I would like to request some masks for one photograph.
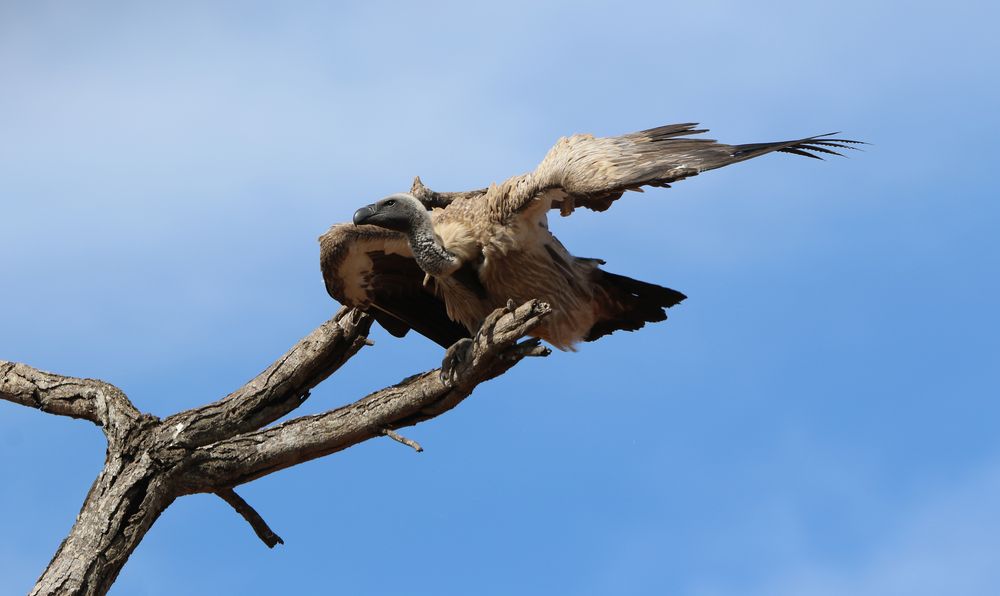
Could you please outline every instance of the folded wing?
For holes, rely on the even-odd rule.
[[[411,328],[446,348],[469,334],[464,327],[448,318],[444,303],[424,281],[424,275],[414,259],[406,239],[402,234],[374,226],[345,224],[334,226],[319,239],[321,251],[321,268],[328,293],[341,303],[370,312],[381,325],[394,336],[403,337]]]

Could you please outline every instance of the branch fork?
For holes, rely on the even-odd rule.
[[[70,532],[33,589],[32,594],[106,594],[125,562],[160,514],[179,496],[197,493],[214,493],[242,516],[268,548],[284,543],[258,512],[234,491],[234,487],[273,472],[339,451],[371,438],[386,436],[419,452],[423,447],[395,431],[439,415],[461,403],[479,384],[506,372],[524,357],[548,354],[536,339],[521,341],[551,310],[536,299],[518,306],[511,303],[491,314],[469,345],[451,383],[443,383],[437,370],[415,375],[354,402],[319,415],[305,416],[269,426],[302,405],[314,387],[335,372],[363,347],[373,345],[367,336],[374,318],[362,312],[344,307],[243,387],[215,402],[161,419],[140,412],[120,389],[103,381],[62,376],[17,363],[0,361],[0,399],[59,415],[88,420],[103,429],[109,443],[105,467],[97,477]],[[449,193],[440,193],[437,200],[453,200]]]

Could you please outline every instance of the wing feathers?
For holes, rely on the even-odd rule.
[[[821,159],[822,157],[808,153],[813,152],[842,156],[843,154],[832,149],[842,149],[859,150],[859,148],[852,145],[866,144],[862,142],[846,139],[828,138],[839,133],[829,133],[799,140],[771,143],[748,144],[735,146],[733,154],[734,161],[741,161],[774,151],[788,153]],[[724,163],[714,167],[720,167],[729,163]]]
[[[497,205],[494,211],[504,215],[521,211],[535,200],[544,198],[566,215],[581,206],[597,211],[604,211],[627,190],[637,190],[643,186],[668,187],[670,183],[707,171],[773,152],[780,152],[821,159],[821,155],[843,155],[838,150],[857,148],[858,141],[832,137],[835,133],[782,142],[730,145],[690,136],[708,132],[693,122],[663,126],[617,137],[598,138],[591,135],[576,135],[560,139],[532,174],[513,178],[497,189],[488,192],[507,205]]]
[[[448,319],[444,303],[423,282],[424,274],[414,260],[407,242],[402,234],[373,226],[355,226],[351,224],[339,224],[320,237],[322,273],[329,294],[343,304],[372,312],[376,320],[392,335],[402,337],[412,328],[446,348],[469,334],[463,326]]]

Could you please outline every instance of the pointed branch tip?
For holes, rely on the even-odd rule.
[[[231,488],[228,488],[219,490],[214,493],[228,504],[247,521],[255,533],[268,548],[273,548],[278,544],[285,544],[279,535],[273,532],[266,522],[255,509],[251,506]]]
[[[410,447],[419,453],[423,451],[422,446],[418,443],[401,435],[390,429],[383,429],[380,433],[402,444]]]

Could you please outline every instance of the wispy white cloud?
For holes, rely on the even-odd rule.
[[[798,543],[803,549],[771,569],[761,581],[745,583],[737,586],[721,584],[713,578],[704,578],[691,593],[701,596],[843,596],[939,596],[943,594],[960,594],[964,596],[992,596],[1000,592],[1000,509],[996,505],[1000,497],[1000,461],[994,460],[971,472],[960,482],[925,489],[923,498],[886,513],[887,517],[895,517],[894,529],[879,536],[874,543],[865,547],[871,554],[858,558],[854,551],[847,561],[809,554],[801,535],[787,542],[790,546]]]
[[[677,287],[692,296],[666,323],[523,366],[510,380],[560,388],[524,403],[498,389],[491,399],[510,405],[508,417],[477,418],[490,393],[455,415],[470,417],[460,428],[504,437],[558,409],[538,431],[538,453],[555,449],[589,423],[596,444],[559,462],[596,478],[565,498],[588,503],[579,534],[541,537],[550,520],[533,505],[517,515],[524,529],[488,551],[530,560],[554,586],[569,581],[548,564],[542,542],[561,552],[567,568],[607,554],[590,576],[592,593],[672,593],[649,586],[694,586],[688,593],[756,595],[989,593],[991,538],[1000,528],[989,507],[1000,496],[995,465],[954,486],[932,475],[952,463],[966,466],[995,441],[984,347],[992,346],[996,219],[988,159],[996,126],[994,7],[854,3],[456,2],[389,3],[265,2],[82,3],[0,1],[0,252],[2,256],[0,355],[73,374],[104,377],[125,387],[141,406],[162,414],[224,395],[333,310],[317,273],[315,235],[375,196],[407,187],[413,174],[444,190],[480,185],[533,167],[555,137],[574,132],[613,134],[678,120],[701,120],[722,140],[740,142],[838,128],[877,144],[857,160],[821,163],[777,156],[686,181],[671,190],[634,194],[605,214],[581,213],[553,224],[571,251],[608,258],[610,270]],[[217,575],[222,590],[247,569],[284,585],[330,563],[324,535],[289,539],[294,556],[248,551],[228,560],[161,532],[178,527],[200,537],[218,515],[191,505],[156,526],[163,550],[140,550],[123,575],[124,586],[162,593],[184,592],[181,569]],[[62,430],[67,422],[32,413],[0,416],[8,444],[5,474],[55,495],[84,464],[61,451],[99,455]],[[381,339],[305,406],[320,409],[439,361],[439,351],[420,339]],[[446,549],[466,574],[496,576],[496,562],[482,559],[483,542],[499,538],[466,526],[469,544],[447,544],[448,521],[437,516],[397,577],[385,578],[385,591],[449,593],[413,583]],[[5,508],[60,522],[51,530],[20,524],[15,542],[43,533],[48,542],[0,565],[0,585],[22,592],[46,562],[82,497],[72,496],[58,512],[25,491],[0,491]],[[955,408],[953,438],[969,444],[933,463],[909,458],[898,445],[916,446],[946,408]],[[476,476],[487,487],[511,461],[501,442],[468,469],[437,468],[443,476]],[[838,457],[817,457],[809,442],[771,440],[803,418]],[[852,519],[840,541],[816,539],[832,501]],[[366,527],[348,555],[366,557],[397,529]],[[373,589],[356,558],[336,562],[350,593]],[[360,484],[385,482],[385,471],[352,452]],[[861,402],[895,424],[902,412],[910,421],[879,429],[856,419]],[[343,478],[310,472],[309,492],[338,494]],[[456,497],[423,477],[417,492],[446,507]],[[615,427],[608,427],[608,400],[624,399],[623,387],[635,392]],[[839,457],[857,443],[870,453],[892,452],[884,462]],[[588,495],[620,470],[627,482],[598,498]],[[639,435],[655,439],[626,454],[608,450]],[[552,474],[528,457],[517,465],[541,479]],[[500,493],[480,495],[485,507],[510,508]],[[274,482],[275,503],[299,497]],[[856,529],[882,515],[889,520],[867,533]],[[792,415],[789,404],[805,392],[813,392]],[[889,463],[899,476],[878,482]],[[637,509],[632,492],[650,496]],[[75,488],[85,492],[89,467]]]

